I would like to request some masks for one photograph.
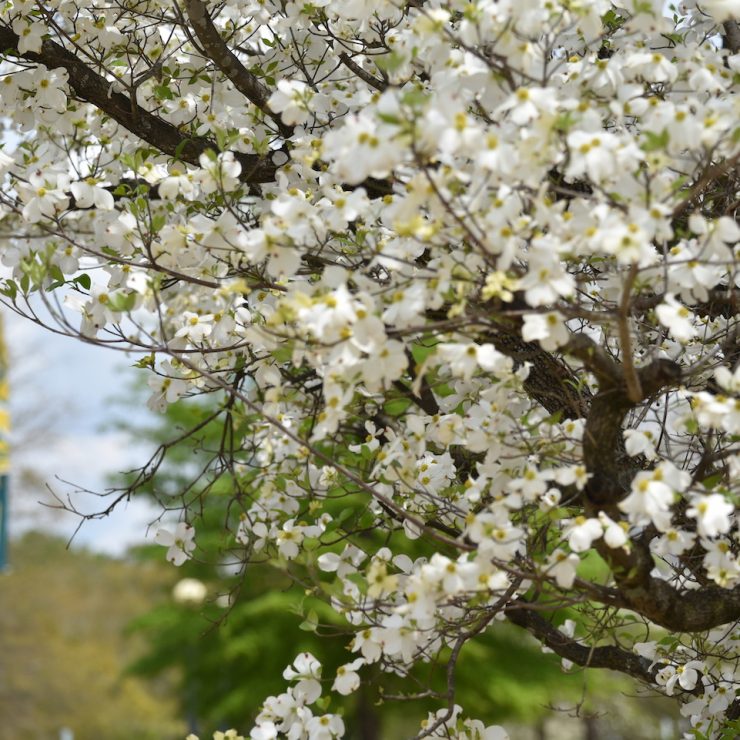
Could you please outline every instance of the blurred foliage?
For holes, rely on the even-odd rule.
[[[125,673],[126,665],[141,646],[139,640],[125,636],[125,625],[163,597],[171,576],[168,569],[153,563],[129,563],[75,549],[66,549],[65,541],[46,535],[31,532],[11,545],[11,568],[0,575],[0,740],[52,740],[65,727],[73,731],[75,740],[163,740],[185,736],[185,723],[177,719],[169,680],[150,681]]]

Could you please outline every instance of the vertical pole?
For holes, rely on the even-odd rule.
[[[0,314],[0,571],[8,567],[8,499],[9,477],[9,441],[10,419],[8,404],[9,395],[8,376],[8,361],[3,320]]]
[[[0,476],[0,572],[4,570],[8,567],[7,542],[7,527],[8,489],[8,476],[4,474]]]

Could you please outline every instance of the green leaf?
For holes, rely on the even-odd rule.
[[[561,408],[543,420],[545,424],[552,425],[558,424],[562,420],[563,412]]]
[[[65,277],[62,271],[57,264],[51,264],[49,267],[49,275],[56,283],[61,284],[65,284]]]
[[[667,129],[665,129],[659,134],[649,131],[644,131],[643,134],[645,139],[641,144],[642,151],[650,152],[665,149],[669,142],[670,136]]]
[[[713,489],[716,485],[722,481],[724,477],[722,473],[717,473],[702,480],[702,484],[704,488],[709,490]]]
[[[84,289],[89,291],[91,287],[91,279],[89,275],[84,273],[73,278],[72,282],[77,284]]]
[[[395,115],[387,113],[377,112],[376,114],[379,119],[386,123],[394,125],[399,125],[402,123],[402,119]]]
[[[405,105],[414,108],[420,108],[426,105],[430,97],[429,93],[422,89],[418,88],[412,88],[405,92],[401,97],[401,102]]]
[[[44,265],[36,259],[32,259],[30,262],[26,262],[22,266],[26,274],[30,279],[33,286],[37,288],[41,286],[47,275],[47,271]]]
[[[310,632],[316,632],[318,625],[318,616],[315,610],[311,609],[308,614],[305,620],[299,624],[299,628],[303,631]]]
[[[624,22],[624,18],[619,15],[613,10],[610,10],[602,16],[602,22],[609,30],[613,30],[619,28]]]
[[[386,414],[390,416],[401,416],[408,409],[411,404],[411,400],[404,398],[399,398],[386,402],[383,408]]]
[[[154,368],[155,358],[154,353],[146,355],[141,358],[133,364],[133,367],[141,368],[143,369],[150,368]]]
[[[159,84],[154,89],[155,96],[160,99],[172,100],[175,96],[173,92],[167,84]]]
[[[12,301],[14,301],[17,295],[18,291],[18,287],[14,280],[7,280],[3,286],[0,290],[0,294],[1,294],[8,298]]]
[[[182,153],[185,147],[192,143],[192,140],[188,138],[184,138],[176,147],[174,155],[176,159],[182,159]]]
[[[123,293],[114,293],[109,296],[108,304],[113,311],[120,312],[126,312],[132,310],[135,306],[137,295],[136,293],[131,293],[127,294]]]
[[[699,429],[698,423],[696,419],[692,418],[688,418],[684,423],[685,427],[690,434],[694,434],[698,433]]]
[[[556,119],[554,124],[554,128],[559,131],[564,132],[568,132],[575,122],[575,119],[571,111],[567,111],[560,114]]]
[[[163,214],[156,214],[152,216],[151,225],[151,229],[153,233],[158,233],[163,228],[166,223],[166,216]]]
[[[401,67],[405,60],[398,52],[393,51],[389,53],[381,56],[374,57],[375,65],[382,71],[388,73],[392,73]]]

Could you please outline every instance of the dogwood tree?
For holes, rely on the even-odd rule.
[[[31,319],[90,342],[136,353],[153,389],[149,407],[160,411],[179,398],[208,393],[220,396],[221,444],[191,484],[162,502],[182,515],[157,537],[175,565],[198,555],[198,513],[213,497],[229,495],[224,542],[244,563],[275,558],[345,618],[354,657],[336,676],[322,677],[318,659],[305,653],[286,669],[287,692],[266,700],[251,737],[340,737],[343,718],[327,711],[326,694],[354,692],[370,663],[403,677],[418,663],[443,661],[447,678],[437,712],[422,720],[419,737],[499,738],[504,732],[466,716],[455,700],[455,665],[466,643],[505,620],[520,627],[572,665],[618,670],[680,700],[696,735],[727,733],[740,713],[740,562],[735,504],[740,493],[738,294],[740,119],[739,0],[689,0],[667,10],[661,0],[508,0],[277,2],[270,0],[9,0],[0,7],[0,111],[8,124],[0,160],[5,303]],[[563,626],[551,615],[567,604],[579,618]],[[148,480],[167,451],[164,445],[139,478]],[[102,515],[132,493],[116,494]]]

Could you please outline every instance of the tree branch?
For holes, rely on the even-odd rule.
[[[720,286],[707,291],[708,297],[706,301],[685,304],[694,313],[702,316],[732,318],[740,306],[740,295],[735,285]],[[639,313],[652,309],[665,300],[665,293],[658,294],[643,294],[632,301],[632,308]]]
[[[219,151],[217,144],[205,138],[187,136],[174,126],[148,111],[136,108],[129,97],[114,91],[115,81],[109,80],[93,71],[75,55],[54,41],[44,40],[40,53],[27,51],[22,54],[16,52],[19,38],[10,28],[0,26],[0,53],[5,54],[12,50],[22,59],[45,65],[48,69],[63,68],[68,72],[69,85],[76,97],[93,105],[98,108],[132,133],[163,153],[185,162],[198,166],[200,155],[209,149]],[[241,180],[248,184],[268,183],[274,180],[276,168],[270,157],[235,152],[234,156],[242,165]]]
[[[376,79],[375,77],[358,65],[345,51],[339,54],[339,58],[345,66],[368,85],[381,92],[387,88],[387,83],[384,81]]]
[[[720,163],[707,166],[704,171],[688,192],[687,197],[677,204],[672,213],[672,218],[675,219],[683,215],[685,211],[689,210],[695,202],[713,183],[722,177],[729,174],[736,174],[740,160],[740,152],[730,159]]]
[[[654,678],[657,671],[647,659],[614,646],[601,646],[591,647],[582,645],[560,631],[544,618],[540,613],[528,608],[526,602],[519,608],[507,610],[507,617],[510,622],[529,631],[538,640],[560,656],[582,667],[595,668],[604,668],[620,672],[647,683],[654,683]]]
[[[642,399],[642,393],[639,377],[634,368],[630,326],[630,314],[632,291],[638,271],[638,264],[633,262],[624,285],[617,316],[617,322],[620,341],[621,355],[623,366],[623,374],[625,378],[627,389],[627,394],[630,400],[637,403]]]
[[[586,488],[586,510],[591,516],[603,510],[614,516],[619,516],[616,505],[629,488],[634,468],[625,460],[622,425],[625,414],[638,404],[629,397],[621,368],[605,351],[583,334],[570,342],[566,350],[583,361],[585,366],[599,379],[599,390],[592,402],[584,433],[584,459],[590,478]],[[729,590],[714,586],[688,591],[679,591],[663,580],[651,576],[654,564],[647,539],[636,538],[631,550],[608,547],[602,540],[595,544],[599,553],[609,565],[621,594],[630,608],[655,623],[668,629],[685,632],[702,631],[740,619],[740,589]],[[680,366],[669,360],[659,359],[637,370],[643,400],[680,381],[682,374]]]
[[[563,418],[568,419],[584,418],[588,414],[592,395],[589,389],[582,386],[577,376],[564,361],[545,351],[535,342],[526,342],[521,339],[518,327],[497,326],[495,333],[485,338],[493,342],[497,350],[519,363],[528,362],[532,365],[523,386],[528,395],[539,403],[551,414],[561,413]]]
[[[728,20],[723,23],[724,34],[722,35],[724,48],[729,49],[734,54],[740,53],[740,22],[733,20]]]
[[[208,56],[241,93],[260,110],[273,120],[284,139],[293,135],[293,128],[284,124],[279,114],[272,111],[269,106],[270,90],[252,73],[245,67],[239,59],[227,46],[210,18],[207,7],[201,0],[184,0],[184,5],[188,18],[195,33]]]
[[[697,590],[679,591],[663,580],[650,577],[640,579],[630,579],[630,583],[618,583],[620,592],[625,598],[630,608],[658,625],[675,632],[702,632],[740,620],[740,589],[726,589],[716,586],[708,586]]]
[[[599,383],[599,391],[593,399],[586,421],[583,443],[585,464],[590,476],[586,489],[588,499],[595,507],[608,509],[616,505],[629,488],[636,467],[627,461],[622,432],[622,425],[625,415],[642,401],[659,392],[665,387],[676,384],[681,378],[681,368],[670,360],[659,359],[635,371],[640,397],[631,398],[622,367],[612,359],[604,349],[593,342],[588,336],[581,334],[570,341],[565,350],[582,361],[588,370],[595,375]]]

